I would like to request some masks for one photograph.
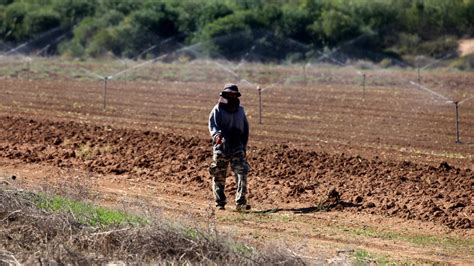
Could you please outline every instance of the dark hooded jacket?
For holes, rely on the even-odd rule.
[[[223,143],[218,145],[213,145],[213,151],[218,154],[231,155],[240,152],[245,152],[249,136],[249,124],[243,107],[239,105],[233,113],[225,109],[223,105],[218,103],[214,107],[210,113],[208,126],[211,137],[214,139],[216,134],[221,134],[223,137]]]

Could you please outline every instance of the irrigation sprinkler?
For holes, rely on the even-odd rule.
[[[444,60],[451,56],[456,55],[455,53],[449,53],[444,56],[440,58],[429,64],[428,64],[421,68],[421,70],[424,70]]]
[[[411,81],[410,80],[410,84],[411,84],[416,87],[425,91],[442,99],[448,101],[445,103],[453,103],[454,101],[432,90],[415,82]]]
[[[47,51],[50,47],[50,44],[48,44],[36,53],[37,56],[41,56],[42,52],[43,53],[43,57],[47,55]]]
[[[456,121],[455,119],[456,123],[456,143],[460,144],[459,123],[459,111],[458,102],[454,102],[455,107]]]
[[[307,64],[303,64],[303,73],[304,85],[306,86],[308,84],[307,79],[307,67],[309,63],[305,63]]]
[[[420,84],[421,84],[421,68],[422,60],[426,60],[424,56],[416,56],[415,60],[417,75],[417,83]]]
[[[166,54],[159,56],[152,59],[148,60],[144,62],[133,66],[127,69],[117,72],[109,77],[109,79],[116,78],[116,77],[124,74],[134,69],[139,68],[146,65],[151,63],[164,57],[168,55],[169,54]]]
[[[262,101],[261,94],[262,90],[260,86],[257,86],[258,93],[259,97],[259,124],[262,124]]]
[[[154,45],[153,45],[146,49],[141,52],[133,58],[135,60],[139,58],[144,54],[152,50],[157,47],[157,44],[156,44]]]
[[[365,99],[366,82],[366,74],[364,73],[362,74],[363,78],[363,99]]]
[[[30,78],[31,64],[32,58],[28,56],[28,57],[25,58],[26,62],[26,68],[27,80],[31,79]]]
[[[340,66],[345,67],[348,65],[344,63],[332,57],[331,58],[328,54],[324,54],[319,58],[326,58]],[[356,73],[359,75],[361,75],[363,80],[362,79],[363,96],[361,97],[365,98],[366,82],[366,80],[367,78],[365,73],[361,73],[363,72],[357,70]]]
[[[420,72],[420,68],[418,65],[417,71],[418,75],[418,79],[416,80],[418,80],[418,84],[421,84],[421,77]]]
[[[110,77],[106,77],[108,76],[104,77],[104,83],[103,98],[103,108],[105,111],[106,107],[107,91],[107,82]]]
[[[37,36],[32,40],[25,42],[11,49],[5,53],[5,55],[9,55],[15,53],[19,53],[17,52],[25,47],[26,47],[32,43],[37,41],[48,35],[60,30],[61,29],[59,26],[57,27],[42,33]]]
[[[444,60],[453,55],[455,55],[455,53],[449,53],[438,59],[433,62],[429,63],[422,67],[419,66],[419,64],[417,64],[417,78],[418,84],[421,84],[421,71],[426,69]]]
[[[316,62],[324,58],[325,57],[331,56],[333,54],[337,52],[342,48],[346,46],[350,45],[358,41],[362,38],[369,35],[371,33],[364,33],[354,38],[343,43],[328,53],[322,52],[324,53],[322,53],[318,51],[322,55],[315,60]]]
[[[176,38],[176,37],[173,36],[161,41],[157,44],[155,44],[147,48],[142,51],[137,55],[133,57],[133,60],[137,60],[138,59],[143,55],[153,50],[161,45],[162,45]]]
[[[30,78],[30,72],[31,68],[30,64],[30,60],[28,60],[27,63],[27,80],[31,79]]]
[[[256,47],[255,43],[244,55],[240,60],[236,67],[235,66],[234,70],[238,70],[241,66],[245,64],[245,61],[246,59],[250,54]]]
[[[107,86],[108,80],[112,78],[112,76],[102,76],[83,68],[80,69],[84,71],[91,76],[97,78],[104,81],[103,92],[103,110],[107,109],[106,108],[107,96]]]
[[[43,56],[45,56],[47,55],[47,51],[51,46],[53,44],[57,43],[66,37],[66,35],[71,31],[67,31],[69,32],[64,33],[46,45],[35,54],[38,56],[40,56],[43,52]]]
[[[225,71],[232,75],[232,76],[238,80],[240,80],[240,76],[234,71],[228,67],[218,62],[214,61],[213,62],[213,63]]]
[[[455,108],[455,117],[456,135],[456,139],[455,143],[459,144],[461,143],[460,138],[460,134],[459,109],[459,105],[469,100],[474,99],[474,96],[466,98],[460,101],[455,101],[448,98],[434,91],[429,89],[426,87],[416,83],[412,81],[410,81],[411,84],[440,98],[447,101],[445,102],[448,104],[454,104]]]
[[[82,70],[88,74],[89,76],[100,79],[101,80],[105,78],[106,77],[97,74],[91,71],[90,71],[85,68],[81,67],[80,70]]]

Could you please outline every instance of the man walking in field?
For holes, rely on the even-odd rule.
[[[225,193],[225,183],[227,175],[227,170],[229,163],[234,174],[237,186],[235,199],[237,211],[247,210],[251,208],[247,203],[246,199],[247,187],[247,174],[250,169],[245,157],[249,133],[249,127],[247,118],[244,109],[240,104],[239,98],[241,95],[236,84],[226,84],[220,95],[218,102],[214,107],[210,113],[208,126],[212,138],[213,148],[213,156],[209,171],[212,178],[212,187],[217,209],[224,210],[227,203]]]

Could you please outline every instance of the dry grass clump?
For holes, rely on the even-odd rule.
[[[215,234],[204,233],[198,229],[167,225],[163,222],[157,222],[142,226],[124,225],[119,226],[95,227],[78,222],[72,212],[53,213],[37,208],[34,202],[36,195],[32,193],[15,190],[10,190],[0,187],[0,264],[71,264],[75,265],[115,263],[137,264],[148,263],[171,264],[244,264],[248,265],[259,264],[305,264],[301,259],[290,254],[274,249],[268,252],[261,253],[246,245],[237,243],[228,238]]]

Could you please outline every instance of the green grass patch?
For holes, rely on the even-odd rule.
[[[201,233],[195,228],[185,228],[183,232],[185,237],[194,240],[198,240]]]
[[[354,253],[354,258],[356,265],[360,265],[365,264],[371,261],[373,261],[372,257],[371,257],[367,251],[363,250],[356,250]]]
[[[241,243],[237,243],[232,246],[232,247],[235,253],[240,254],[244,256],[251,256],[254,252],[253,248],[247,245]]]
[[[365,250],[356,250],[353,255],[354,265],[368,265],[372,264],[377,265],[398,265],[400,262],[391,261],[389,257],[385,256],[379,256],[372,254]]]
[[[54,212],[68,212],[72,214],[78,222],[92,226],[105,227],[115,225],[132,225],[136,226],[148,224],[148,220],[142,217],[132,215],[119,211],[93,205],[93,204],[72,200],[64,197],[55,195],[51,196],[41,193],[39,194],[35,194],[33,201],[38,208]]]
[[[378,238],[386,240],[395,240],[402,241],[414,244],[420,246],[429,246],[438,247],[442,248],[446,250],[461,250],[463,249],[470,253],[474,252],[474,239],[465,239],[451,236],[441,237],[429,235],[405,234],[396,232],[386,231],[378,231],[371,228],[367,227],[365,228],[342,228],[342,230],[358,236],[362,236],[374,238]]]

